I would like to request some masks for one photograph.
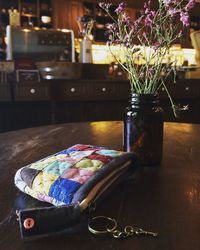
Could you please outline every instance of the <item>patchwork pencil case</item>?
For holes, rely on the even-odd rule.
[[[40,201],[42,201],[43,207],[40,206],[31,208],[28,206],[17,211],[18,218],[20,226],[20,230],[22,238],[27,238],[65,232],[70,231],[78,226],[85,215],[86,216],[90,206],[97,203],[101,200],[118,184],[133,173],[137,166],[137,160],[134,154],[109,149],[97,146],[78,144],[33,163],[18,170],[15,175],[15,184],[23,193],[27,194]]]

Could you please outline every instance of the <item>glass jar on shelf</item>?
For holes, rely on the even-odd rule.
[[[80,43],[80,62],[83,63],[92,63],[92,42],[93,38],[92,31],[94,23],[94,19],[89,16],[88,16],[84,15],[86,16],[81,16],[77,18],[77,21],[81,36],[82,36],[82,39]]]

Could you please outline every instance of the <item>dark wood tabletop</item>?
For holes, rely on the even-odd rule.
[[[67,235],[53,236],[32,241],[23,241],[20,237],[18,222],[13,218],[10,222],[0,226],[0,250],[30,250],[35,249],[39,250],[52,249],[89,250],[87,249],[106,250],[180,250],[200,250],[200,125],[175,123],[165,123],[164,130],[164,138],[163,159],[161,167],[143,167],[138,170],[134,178],[129,180],[118,186],[102,204],[97,208],[96,215],[107,215],[116,218],[121,229],[126,225],[131,225],[160,233],[158,238],[146,237],[132,237],[122,240],[118,240],[114,239],[110,236],[96,236],[88,232],[86,225],[78,233]],[[13,180],[16,170],[23,166],[77,143],[92,144],[109,147],[115,149],[122,149],[122,122],[92,122],[90,123],[83,123],[65,124],[26,129],[0,134],[0,221],[4,219],[10,212],[17,196],[19,192],[15,186]]]

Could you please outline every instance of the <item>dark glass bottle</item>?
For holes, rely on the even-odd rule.
[[[131,106],[126,109],[124,120],[124,136],[123,140],[124,146],[124,150],[128,152],[132,151],[136,153],[141,164],[141,165],[152,166],[160,165],[162,158],[163,134],[163,113],[162,109],[159,104],[159,99],[157,95],[145,94],[138,95],[134,93],[131,97]]]

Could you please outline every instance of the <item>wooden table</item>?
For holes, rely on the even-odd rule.
[[[20,239],[18,224],[15,220],[8,224],[0,226],[0,250],[23,250],[27,249],[48,250],[55,249],[86,250],[90,249],[103,250],[133,250],[200,250],[200,125],[170,123],[166,123],[164,132],[164,152],[162,166],[158,168],[142,168],[136,173],[135,178],[126,182],[117,188],[107,200],[97,209],[96,214],[100,215],[104,214],[116,218],[120,226],[133,225],[157,232],[160,234],[157,239],[149,237],[133,237],[123,240],[117,240],[110,237],[100,237],[90,234],[85,226],[79,234],[55,236],[34,241],[24,241]],[[13,178],[17,169],[41,158],[77,143],[82,143],[93,144],[110,147],[116,149],[122,149],[122,122],[93,122],[91,123],[64,124],[22,130],[0,134],[0,220],[4,219],[11,209],[18,194],[18,192],[13,182]]]

